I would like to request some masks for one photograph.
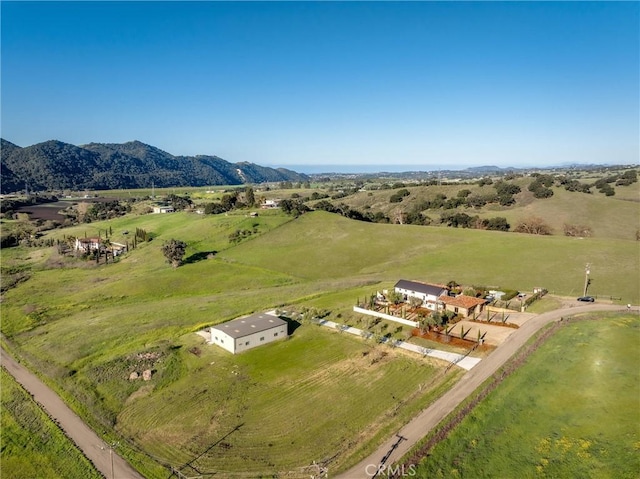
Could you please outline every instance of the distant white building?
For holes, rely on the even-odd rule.
[[[153,208],[153,212],[157,214],[158,213],[172,213],[175,211],[173,207],[171,206],[156,206]]]
[[[263,209],[270,209],[279,208],[279,200],[266,199],[261,205],[262,210]]]
[[[210,329],[210,344],[215,344],[234,354],[288,337],[288,323],[273,314],[267,313],[259,313],[247,317],[235,319],[212,327]]]
[[[89,238],[77,238],[74,245],[74,249],[81,252],[88,253],[91,251],[99,250],[101,246],[101,239],[98,237],[91,237]]]

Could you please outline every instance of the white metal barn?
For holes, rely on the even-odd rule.
[[[288,323],[273,314],[265,313],[259,313],[247,317],[235,319],[215,326],[210,328],[210,344],[215,344],[229,351],[234,354],[287,337],[288,333]]]

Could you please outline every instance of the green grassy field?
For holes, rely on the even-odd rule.
[[[13,379],[9,374],[1,369],[0,376],[2,394],[1,405],[2,433],[0,437],[0,470],[3,477],[14,479],[46,478],[51,479],[97,479],[102,477],[80,451],[39,407],[30,396]]]
[[[464,419],[419,465],[416,477],[440,478],[463,477],[512,477],[516,470],[519,477],[637,478],[640,470],[640,403],[640,354],[637,347],[640,342],[640,320],[637,315],[610,315],[582,321],[570,322],[558,331],[528,359],[525,365],[511,375]]]
[[[141,244],[114,264],[102,265],[60,257],[54,248],[14,248],[2,251],[2,270],[23,269],[31,278],[3,294],[1,328],[22,356],[46,378],[96,430],[116,429],[162,460],[179,466],[244,420],[244,424],[233,436],[256,448],[256,461],[235,462],[241,443],[230,443],[228,454],[218,447],[202,465],[210,468],[220,460],[228,469],[252,467],[255,471],[282,470],[343,451],[348,443],[355,456],[337,455],[337,465],[349,463],[427,399],[428,390],[387,418],[393,401],[387,390],[409,394],[427,379],[437,386],[437,363],[424,368],[406,357],[391,358],[373,368],[355,368],[368,345],[356,337],[347,338],[329,331],[299,329],[292,340],[234,357],[204,347],[200,358],[188,352],[198,338],[194,331],[241,315],[291,305],[330,309],[329,319],[343,322],[357,299],[393,285],[399,278],[496,286],[527,291],[538,285],[560,294],[578,295],[584,282],[584,263],[592,262],[592,294],[620,296],[622,302],[640,303],[638,242],[611,238],[572,239],[486,231],[357,222],[324,212],[308,213],[295,220],[278,212],[262,212],[257,219],[238,214],[207,216],[185,213],[133,216],[50,232],[53,239],[67,235],[92,236],[112,228],[114,241],[126,240],[137,227],[147,230],[154,240]],[[262,413],[274,417],[267,422],[273,429],[288,418],[272,407],[283,402],[313,435],[297,434],[282,425],[270,447],[257,440],[266,434],[258,423]],[[157,352],[161,360],[144,363],[156,373],[147,387],[128,381],[129,368],[138,363],[136,353]],[[168,265],[159,248],[170,237],[187,242],[186,264],[175,269]],[[229,243],[229,234],[238,229],[256,227],[258,232],[238,245]],[[161,477],[166,472],[152,463],[140,466],[149,477]],[[235,364],[242,377],[228,377],[216,367],[225,365],[228,373]],[[327,426],[313,423],[316,403]],[[267,359],[272,356],[297,367],[290,370]],[[373,385],[367,395],[353,386],[369,382]],[[296,395],[298,390],[309,392],[309,400]],[[306,344],[326,344],[316,352]],[[298,461],[293,452],[304,451],[306,456]],[[322,437],[323,449],[313,438]]]
[[[593,280],[590,292],[595,295],[620,297],[623,302],[638,302],[640,298],[640,280],[635,272],[640,265],[640,245],[635,241],[596,238],[580,239],[555,236],[542,236],[488,231],[406,225],[387,225],[351,221],[334,214],[314,212],[287,224],[270,234],[221,253],[221,257],[236,264],[248,264],[310,280],[324,280],[340,278],[359,278],[370,281],[381,281],[387,288],[400,278],[446,283],[451,280],[464,284],[484,285],[530,291],[538,285],[558,294],[576,296],[581,294],[584,282],[584,267],[587,262],[591,263]]]
[[[233,356],[218,348],[204,345],[200,337],[192,335],[182,338],[172,361],[184,372],[170,385],[143,386],[127,400],[117,419],[119,432],[165,462],[178,466],[198,458],[194,465],[200,471],[216,472],[222,475],[230,471],[258,474],[294,471],[315,461],[331,461],[332,469],[337,470],[372,447],[371,440],[388,434],[456,379],[460,371],[443,374],[441,369],[422,359],[399,353],[386,346],[378,346],[313,325],[302,325],[289,339]],[[121,381],[129,372],[120,370],[115,381]],[[188,351],[194,347],[201,348],[200,357]]]

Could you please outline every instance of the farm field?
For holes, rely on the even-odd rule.
[[[99,479],[101,475],[57,426],[48,417],[25,391],[4,370],[0,370],[2,435],[0,437],[0,467],[3,477],[15,479],[31,479],[35,477],[53,479]]]
[[[179,363],[183,373],[171,386],[144,386],[128,399],[117,419],[117,429],[124,436],[154,456],[177,467],[189,463],[182,472],[201,473],[216,473],[216,477],[244,473],[254,476],[278,473],[286,477],[301,477],[313,462],[329,463],[337,470],[364,453],[405,421],[455,382],[462,372],[457,370],[444,374],[441,365],[391,349],[387,346],[370,343],[311,324],[297,327],[291,338],[234,356],[214,346],[204,345],[202,339],[194,334],[181,338],[180,349],[171,360]],[[120,370],[118,379],[128,374],[126,370]]]
[[[431,399],[432,390],[423,385],[419,394],[395,411],[399,397],[385,396],[391,387],[409,397],[426,381],[437,389],[451,386],[439,376],[442,366],[393,353],[366,369],[369,345],[361,339],[305,325],[298,328],[291,340],[234,357],[201,344],[194,331],[246,314],[276,308],[307,306],[328,309],[328,319],[343,323],[358,298],[392,286],[400,278],[445,283],[449,281],[525,290],[541,285],[558,294],[577,296],[583,286],[585,262],[592,262],[592,294],[634,303],[640,302],[636,241],[607,238],[580,239],[435,227],[365,223],[324,212],[308,213],[296,219],[272,210],[252,219],[243,213],[224,215],[169,214],[126,217],[51,231],[44,238],[95,236],[112,229],[114,241],[125,242],[138,227],[148,231],[152,240],[144,243],[109,265],[59,256],[55,248],[14,248],[3,250],[3,272],[19,271],[28,278],[3,294],[3,331],[23,359],[38,371],[95,430],[114,431],[131,441],[131,450],[122,453],[137,457],[136,466],[149,477],[167,476],[159,464],[184,465],[240,424],[245,424],[224,440],[229,450],[217,448],[201,458],[201,465],[236,472],[250,466],[256,473],[302,467],[309,461],[333,458],[333,471],[348,467],[386,434]],[[277,433],[269,453],[257,439],[266,433],[256,425],[265,414],[286,422],[288,417],[272,407],[283,402],[314,435],[296,434],[270,421]],[[159,247],[172,237],[188,243],[184,265],[174,269],[167,263]],[[147,384],[127,380],[133,366],[153,369],[153,378]],[[256,462],[234,462],[243,443],[256,447]],[[229,242],[229,235],[239,229],[255,229],[256,233],[238,244]],[[316,404],[320,404],[329,427],[309,422]],[[309,399],[283,396],[283,391],[295,392],[295,387],[309,392]],[[269,363],[269,356],[298,367],[289,371]],[[352,386],[371,383],[369,394],[361,396]],[[345,416],[337,410],[336,398],[344,398]],[[316,451],[298,461],[293,451]],[[140,447],[157,459],[140,459]],[[326,344],[319,352],[306,344]],[[296,442],[287,446],[283,438],[291,435]],[[323,439],[324,449],[315,442],[315,435]],[[272,383],[280,384],[282,391],[270,389]],[[226,376],[235,366],[239,375]],[[200,356],[188,351],[199,347]],[[218,417],[212,410],[220,405]]]
[[[523,477],[635,478],[640,470],[640,460],[637,453],[640,442],[640,431],[638,420],[640,416],[640,354],[637,347],[640,341],[640,320],[636,314],[600,314],[568,322],[531,355],[523,366],[506,379],[492,392],[441,442],[435,446],[417,468],[416,477],[442,478],[457,477],[510,477],[515,470]]]

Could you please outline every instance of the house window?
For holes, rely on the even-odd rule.
[[[245,341],[245,346],[248,346],[249,345],[249,341],[247,341],[246,343]]]
[[[264,339],[266,338],[262,337],[261,336],[260,341],[264,341]]]
[[[274,337],[278,336],[278,334],[276,331],[274,334]]]

